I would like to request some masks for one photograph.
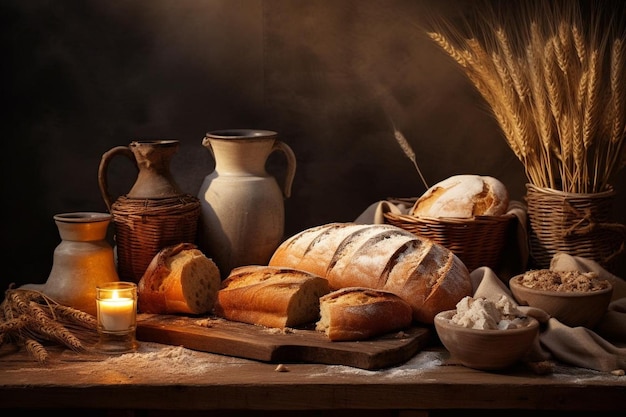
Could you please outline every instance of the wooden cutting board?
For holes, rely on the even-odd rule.
[[[432,330],[426,327],[412,327],[403,331],[391,333],[372,340],[349,342],[330,342],[323,333],[306,329],[294,329],[285,333],[279,329],[269,329],[264,327],[230,321],[219,318],[197,318],[169,315],[138,314],[137,337],[139,341],[153,342],[184,347],[195,350],[274,363],[316,363],[351,366],[369,370],[388,368],[405,362],[421,350],[430,340]]]

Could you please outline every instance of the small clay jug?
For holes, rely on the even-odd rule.
[[[98,177],[101,194],[109,210],[113,216],[117,254],[118,273],[122,280],[138,283],[155,255],[164,247],[181,243],[195,243],[200,204],[197,197],[183,193],[174,179],[170,169],[170,162],[179,147],[179,140],[134,140],[127,146],[117,146],[104,153],[99,166]],[[138,170],[136,179],[129,192],[114,199],[108,187],[108,170],[110,162],[119,155],[125,157],[135,164]]]
[[[146,199],[175,197],[182,194],[171,173],[170,164],[172,158],[179,148],[179,140],[137,140],[132,142],[127,146],[118,146],[111,149],[102,155],[98,173],[98,177],[101,194],[109,210],[114,201],[108,187],[108,168],[111,161],[118,156],[123,156],[129,159],[138,169],[137,177],[130,191],[125,196],[129,198]]]
[[[296,168],[296,158],[291,148],[277,137],[277,132],[265,130],[243,129],[233,129],[208,132],[201,142],[211,153],[215,161],[215,170],[205,177],[198,194],[201,207],[198,234],[198,245],[205,254],[213,259],[224,278],[233,268],[246,265],[260,265],[267,264],[271,256],[284,237],[284,200],[290,197],[292,184]],[[266,163],[269,155],[276,151],[283,153],[287,163],[285,178],[281,188],[275,178],[266,171]]]
[[[59,214],[53,216],[61,238],[61,243],[54,249],[53,264],[48,279],[44,284],[26,284],[20,288],[40,291],[47,296],[61,304],[75,308],[96,316],[96,287],[102,283],[119,281],[119,277],[115,266],[113,248],[106,239],[108,227],[112,218],[112,214],[93,212],[75,212]]]

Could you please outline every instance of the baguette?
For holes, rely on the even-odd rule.
[[[295,327],[316,322],[320,315],[319,306],[320,298],[330,291],[326,279],[307,272],[292,269],[255,265],[234,268],[221,285],[213,311],[215,315],[229,320],[275,328]]]
[[[412,322],[412,307],[402,299],[394,294],[389,292],[373,290],[368,288],[351,287],[334,291],[320,298],[320,319],[316,324],[316,330],[324,332],[331,341],[353,341],[369,339],[373,337],[409,327]]]
[[[138,283],[138,310],[144,313],[165,314],[185,313],[198,315],[210,312],[214,305],[221,282],[220,272],[215,263],[204,255],[193,243],[182,243],[161,249],[154,257]]]
[[[282,242],[269,260],[269,266],[292,268],[306,271],[327,278],[330,290],[352,287],[362,287],[391,292],[403,299],[412,307],[414,321],[432,324],[437,313],[454,308],[463,297],[473,295],[469,272],[464,264],[453,252],[429,239],[418,236],[393,225],[380,224],[330,223],[301,231]]]

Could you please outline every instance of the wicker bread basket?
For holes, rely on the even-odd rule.
[[[428,238],[452,251],[462,260],[470,272],[479,267],[486,266],[498,271],[503,251],[509,234],[509,227],[515,217],[512,213],[499,216],[477,216],[469,219],[461,218],[439,218],[417,217],[412,215],[384,212],[384,216],[386,223],[396,226],[422,237]],[[395,199],[390,202],[401,202],[406,205],[410,206],[416,201],[411,199]]]

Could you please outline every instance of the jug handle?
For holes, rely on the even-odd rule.
[[[286,158],[287,162],[287,170],[283,189],[283,193],[285,198],[289,198],[291,195],[291,191],[296,169],[296,159],[295,155],[293,151],[287,144],[280,140],[276,140],[272,148],[271,152],[278,151],[283,152]]]
[[[215,155],[209,138],[205,136],[202,141],[202,145],[207,148],[210,152],[213,159],[215,160]]]
[[[114,157],[118,155],[123,155],[129,158],[138,170],[137,162],[133,153],[129,147],[125,146],[117,146],[104,153],[102,156],[98,171],[98,181],[101,194],[109,212],[114,201],[108,189],[108,168],[109,164]]]

